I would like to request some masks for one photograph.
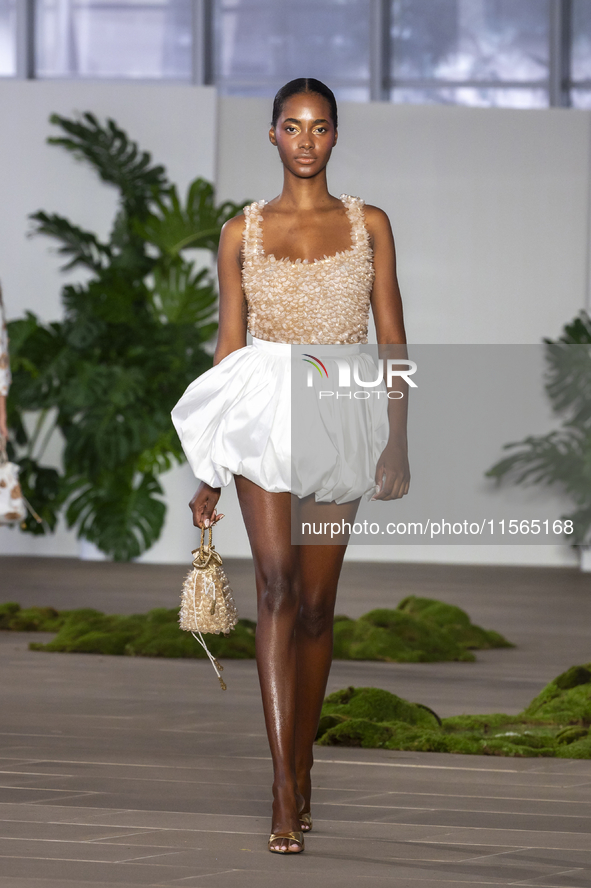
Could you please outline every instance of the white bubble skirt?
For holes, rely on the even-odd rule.
[[[344,503],[364,495],[369,499],[375,491],[375,466],[388,438],[387,398],[383,382],[370,391],[370,396],[354,397],[359,388],[353,383],[352,391],[339,392],[337,358],[350,362],[357,361],[361,379],[376,379],[376,368],[371,355],[361,353],[358,345],[292,345],[253,338],[253,343],[233,352],[190,384],[172,411],[172,419],[188,461],[196,477],[213,487],[226,487],[235,475],[242,475],[269,492],[291,492],[302,498],[315,493],[315,501]]]

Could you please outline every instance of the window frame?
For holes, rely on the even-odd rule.
[[[573,80],[571,74],[571,44],[572,0],[549,0],[549,72],[547,78],[523,81],[509,80],[445,80],[434,78],[395,78],[391,76],[392,42],[390,38],[391,26],[391,0],[369,0],[370,32],[369,83],[341,78],[334,78],[334,86],[368,90],[369,101],[390,101],[394,89],[429,89],[436,90],[450,88],[517,89],[543,89],[547,94],[549,107],[570,107],[572,89],[591,89],[591,79]],[[199,85],[215,85],[215,45],[214,24],[215,0],[192,0],[192,43],[190,80],[165,79],[170,83],[191,83]],[[16,75],[6,75],[4,79],[36,79],[35,60],[35,0],[16,0]],[[224,92],[230,87],[256,88],[264,86],[265,80],[243,78],[224,83]],[[127,78],[100,78],[101,82],[128,82]],[[150,82],[149,79],[137,78],[138,82]],[[83,78],[95,81],[99,78]]]

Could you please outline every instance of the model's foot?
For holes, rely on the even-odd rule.
[[[269,850],[282,853],[297,853],[303,850],[303,842],[296,840],[295,836],[302,831],[299,818],[299,812],[297,800],[297,793],[293,786],[283,785],[273,785],[273,813],[271,834],[275,837],[269,840]],[[283,837],[279,834],[291,834]]]

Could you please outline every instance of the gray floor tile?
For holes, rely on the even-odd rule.
[[[126,829],[97,825],[76,823],[52,822],[41,823],[28,820],[15,820],[0,820],[0,840],[10,839],[69,842],[111,841],[119,838],[124,842],[126,837],[138,835],[138,829]]]
[[[3,859],[8,858],[22,858],[29,861],[59,860],[71,862],[101,863],[105,862],[120,863],[133,861],[140,862],[142,858],[152,859],[152,851],[144,846],[134,846],[132,836],[125,843],[111,844],[105,841],[101,843],[94,843],[82,841],[69,841],[65,839],[10,839],[0,838],[0,870],[4,868]],[[159,863],[168,863],[165,859]],[[157,855],[165,852],[157,851]]]
[[[514,885],[590,888],[591,761],[517,759],[319,747],[313,775],[315,826],[304,855],[286,860],[265,850],[270,822],[271,761],[266,743],[255,664],[251,661],[228,661],[225,676],[230,689],[222,694],[207,662],[34,653],[26,645],[40,635],[0,633],[0,666],[3,676],[3,717],[0,754],[0,888],[121,888],[128,885],[227,888],[302,888],[353,888]],[[466,608],[477,623],[503,632],[518,644],[517,649],[477,652],[477,663],[405,664],[334,662],[329,688],[376,685],[431,706],[443,716],[464,712],[518,711],[559,671],[590,658],[587,631],[591,610],[590,580],[574,571],[381,565],[368,567],[345,564],[338,610],[356,616],[376,606],[392,606],[406,594],[431,595]],[[109,612],[139,612],[157,605],[178,605],[176,569],[143,565],[84,564],[66,560],[51,561],[51,572],[28,559],[3,559],[17,601],[71,607],[89,604]],[[254,614],[251,564],[232,563],[243,614]]]
[[[63,822],[67,823],[82,824],[92,823],[102,817],[119,815],[123,812],[117,810],[106,811],[99,809],[72,806],[67,808],[60,806],[50,805],[38,806],[31,804],[0,803],[0,821],[26,821],[42,823],[58,823]]]
[[[29,858],[6,858],[1,859],[3,877],[15,877],[42,880],[60,879],[64,882],[122,882],[128,885],[150,885],[152,881],[180,879],[185,876],[198,875],[203,871],[198,868],[191,868],[190,873],[183,867],[175,867],[162,863],[128,863],[94,862]]]

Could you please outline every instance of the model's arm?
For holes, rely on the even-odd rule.
[[[247,306],[242,287],[242,264],[241,259],[242,237],[244,226],[244,216],[240,214],[230,220],[222,227],[218,255],[219,304],[219,323],[218,338],[213,363],[215,365],[232,352],[246,345],[247,315]]]
[[[371,299],[372,310],[376,328],[377,340],[379,345],[406,344],[406,339],[403,317],[402,301],[397,278],[395,245],[390,223],[387,215],[377,207],[367,206],[365,209],[367,226],[373,245],[375,276]]]
[[[218,253],[219,309],[219,329],[213,364],[216,365],[228,355],[246,345],[246,303],[242,288],[241,261],[242,234],[244,227],[244,216],[240,214],[227,222],[222,229]],[[224,514],[217,514],[216,507],[222,488],[213,488],[204,482],[201,482],[189,505],[192,512],[194,525],[200,527],[213,525],[222,518]]]
[[[8,392],[10,381],[10,375],[7,331],[2,299],[2,294],[0,289],[0,435],[7,439],[8,433],[6,415],[6,399]]]
[[[383,360],[407,358],[406,343],[401,296],[396,273],[396,252],[390,223],[386,214],[376,207],[368,206],[366,210],[366,221],[373,247],[375,276],[371,301],[377,336],[379,357]],[[408,384],[400,377],[394,387],[404,395],[399,399],[388,399],[389,439],[376,467],[376,484],[379,488],[373,499],[388,500],[400,498],[408,492],[410,480],[407,445]]]

